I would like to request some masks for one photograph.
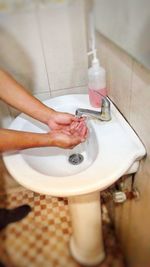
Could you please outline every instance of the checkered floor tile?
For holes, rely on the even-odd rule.
[[[20,191],[15,192],[5,195],[0,195],[0,207],[14,208],[23,204],[29,204],[32,208],[32,212],[25,218],[22,221],[11,224],[6,228],[0,232],[0,258],[6,267],[81,267],[78,263],[74,261],[69,252],[69,241],[72,230],[67,200],[62,198],[58,198],[37,194],[22,188]],[[107,255],[106,260],[98,267],[124,267],[122,255],[118,246],[112,230],[105,206],[103,206],[103,220],[105,247]]]

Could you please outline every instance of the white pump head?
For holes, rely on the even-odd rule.
[[[96,49],[94,49],[94,50],[87,53],[89,55],[87,56],[92,55],[93,55],[92,63],[92,67],[97,68],[99,68],[100,64],[99,65],[99,60],[97,58],[96,53]]]

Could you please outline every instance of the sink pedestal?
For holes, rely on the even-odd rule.
[[[84,265],[91,266],[98,264],[104,260],[105,254],[103,244],[102,232],[101,223],[102,225],[101,217],[100,194],[100,192],[95,192],[90,194],[72,197],[68,199],[70,211],[72,222],[73,234],[71,238],[70,244],[70,248],[72,256],[80,263]]]

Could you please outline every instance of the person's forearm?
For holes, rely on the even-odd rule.
[[[47,124],[50,116],[51,116],[54,111],[54,110],[49,108],[43,104],[41,102],[26,91],[23,86],[22,86],[13,79],[10,75],[5,72],[1,70],[0,71],[0,98],[8,104],[24,113],[28,114],[30,116],[42,122]]]
[[[58,131],[52,131],[48,133],[37,133],[27,132],[12,130],[4,129],[0,129],[0,153],[11,151],[21,150],[24,149],[38,147],[58,147],[66,149],[71,149],[75,146],[79,144],[83,141],[81,137],[73,135],[70,135],[64,134]]]
[[[12,130],[4,129],[0,129],[0,150],[1,154],[3,152],[16,150],[27,149],[25,148],[41,147],[52,146],[53,144],[53,138],[51,138],[50,134],[42,133],[44,134],[38,133],[24,132]]]

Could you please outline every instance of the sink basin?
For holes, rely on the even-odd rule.
[[[70,242],[71,253],[77,261],[83,264],[90,265],[98,264],[103,260],[105,256],[101,231],[100,193],[100,191],[108,187],[123,175],[136,172],[138,168],[140,159],[146,154],[145,148],[140,140],[133,130],[126,121],[113,104],[111,102],[111,114],[112,118],[110,121],[104,122],[92,119],[87,119],[89,131],[89,136],[85,143],[83,143],[71,150],[67,150],[58,148],[40,148],[28,149],[11,153],[4,153],[3,157],[5,165],[13,177],[22,185],[27,188],[36,192],[53,196],[68,197],[70,210],[72,219],[73,235]],[[80,95],[67,95],[58,97],[44,101],[45,104],[59,111],[69,112],[75,114],[76,109],[80,108],[95,109],[90,107],[88,95]],[[35,132],[45,132],[49,129],[44,125],[23,114],[22,114],[14,120],[10,126],[11,129]],[[69,161],[69,157],[73,154],[79,154],[83,157],[83,161],[77,165],[72,165]]]
[[[145,155],[145,149],[139,139],[131,128],[112,103],[111,104],[112,121],[107,122],[103,122],[96,120],[88,120],[88,124],[90,133],[87,141],[72,150],[66,150],[59,148],[38,148],[22,150],[21,152],[11,153],[5,153],[3,158],[7,168],[14,178],[21,184],[27,188],[40,193],[64,197],[79,195],[105,189],[126,173],[136,172],[139,160]],[[68,95],[58,97],[45,101],[44,103],[59,111],[69,112],[75,114],[75,110],[80,107],[85,108],[90,108],[88,97],[87,95]],[[22,114],[14,120],[10,127],[12,129],[36,132],[44,132],[48,130],[46,126]],[[84,158],[83,162],[78,165],[71,165],[68,160],[69,156],[74,153],[78,153],[82,154]]]
[[[89,126],[90,134],[88,139],[86,142],[79,145],[75,148],[73,150],[69,149],[63,149],[54,147],[27,149],[23,151],[20,152],[20,155],[24,161],[28,164],[30,168],[38,172],[42,175],[45,175],[49,177],[55,177],[59,179],[63,177],[72,176],[76,175],[81,172],[85,170],[92,165],[96,158],[98,153],[98,144],[96,139],[96,135],[89,123],[88,122]],[[69,157],[74,154],[78,154],[78,153],[83,156],[83,160],[80,164],[74,165],[69,161]],[[30,123],[30,125],[28,122],[28,131],[38,131],[38,129],[34,125]],[[24,128],[24,130],[27,129],[26,124]],[[42,189],[42,194],[44,191],[44,189]],[[53,194],[57,195],[57,193]],[[95,142],[93,141],[96,140]]]

